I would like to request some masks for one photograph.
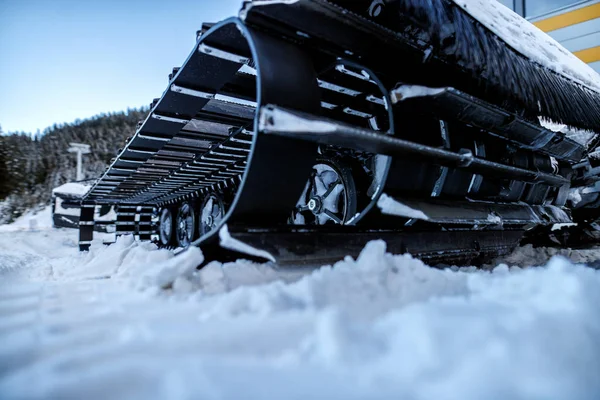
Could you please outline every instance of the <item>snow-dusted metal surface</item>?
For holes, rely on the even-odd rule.
[[[597,134],[588,130],[584,130],[571,128],[564,124],[557,124],[543,118],[539,118],[540,124],[545,128],[550,130],[550,131],[563,133],[567,137],[586,147]]]
[[[600,92],[600,75],[590,67],[566,49],[555,40],[508,8],[497,1],[483,0],[451,0],[462,8],[474,18],[497,35],[510,46],[530,59],[556,72],[563,74]]]
[[[279,108],[267,106],[262,108],[260,111],[258,125],[258,130],[264,132],[270,132],[276,125],[276,129],[286,132],[309,132],[328,133],[335,132],[337,127],[334,123],[322,120],[310,120],[298,116],[292,113],[283,110]]]
[[[89,184],[85,184],[74,182],[70,182],[65,184],[64,184],[53,189],[52,192],[54,194],[65,194],[74,196],[81,197],[87,193],[92,186]]]

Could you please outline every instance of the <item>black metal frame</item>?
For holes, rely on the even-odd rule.
[[[150,113],[101,178],[86,196],[80,226],[80,249],[86,250],[93,236],[93,204],[120,204],[116,233],[131,233],[147,240],[155,227],[150,219],[140,219],[152,209],[170,207],[217,189],[231,194],[225,215],[216,228],[191,243],[201,247],[209,260],[240,256],[240,249],[227,240],[268,251],[278,262],[311,263],[328,262],[349,254],[356,256],[369,239],[382,238],[389,242],[391,251],[409,251],[433,261],[452,252],[454,259],[466,261],[500,254],[515,245],[527,225],[571,221],[568,213],[554,212],[553,206],[541,205],[547,199],[565,198],[564,191],[571,184],[569,164],[584,156],[582,147],[530,123],[527,119],[452,88],[418,101],[418,107],[432,109],[434,121],[449,116],[460,123],[486,131],[550,161],[551,156],[559,158],[565,170],[551,171],[542,163],[520,164],[518,157],[503,163],[465,149],[441,147],[402,138],[404,127],[398,127],[388,89],[396,85],[398,74],[388,74],[390,67],[372,72],[390,117],[390,135],[324,117],[319,73],[325,64],[348,55],[351,64],[359,69],[361,57],[379,67],[376,52],[391,48],[406,50],[405,57],[422,57],[421,51],[402,39],[392,39],[391,32],[356,16],[342,21],[337,8],[320,1],[300,1],[299,16],[286,15],[286,21],[276,21],[283,5],[251,12],[244,21],[234,17],[217,24],[203,26],[195,48],[183,65],[170,74],[168,89],[154,101]],[[476,175],[509,182],[518,181],[519,200],[530,182],[529,205],[467,203],[463,192],[455,190],[462,199],[448,203],[414,199],[415,208],[421,203],[431,217],[425,232],[419,230],[426,225],[409,223],[401,215],[377,226],[384,216],[375,208],[363,226],[340,229],[325,227],[298,228],[284,225],[316,162],[318,144],[390,156],[397,160],[411,160],[449,168],[459,186]],[[294,17],[303,18],[304,27],[316,12],[333,26],[314,24],[315,39],[283,25]],[[487,214],[499,216],[506,231],[501,233],[494,219],[486,223]],[[255,73],[240,73],[243,64]],[[449,224],[457,231],[441,232]],[[473,231],[473,224],[483,226],[483,230]],[[350,54],[346,48],[356,48],[357,54]],[[218,96],[236,99],[221,101]],[[307,256],[310,247],[316,255]]]
[[[506,165],[476,157],[470,150],[459,153],[380,134],[370,130],[353,127],[342,123],[321,118],[316,118],[310,114],[287,110],[276,106],[269,105],[261,110],[259,131],[263,133],[270,135],[296,138],[317,143],[340,146],[384,155],[425,159],[434,164],[463,169],[479,174],[507,178],[512,178],[523,181],[535,183],[542,182],[554,186],[568,185],[570,181],[562,176]]]

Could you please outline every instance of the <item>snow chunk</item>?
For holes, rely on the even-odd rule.
[[[595,148],[590,154],[589,152],[589,157],[596,160],[600,159],[600,148]]]
[[[571,188],[569,191],[567,198],[571,203],[573,207],[575,207],[582,201],[582,197],[583,189],[581,188]]]
[[[52,194],[64,194],[78,197],[82,197],[90,190],[91,186],[85,184],[74,182],[70,182],[57,187],[52,190]]]
[[[385,310],[404,304],[444,294],[463,293],[466,277],[461,274],[429,268],[409,255],[394,255],[386,253],[386,244],[379,239],[368,243],[356,260],[349,257],[331,266],[324,266],[294,282],[293,276],[287,275],[291,283],[286,284],[280,280],[273,273],[264,271],[258,276],[253,272],[256,277],[264,280],[262,286],[256,281],[250,286],[232,286],[229,292],[218,296],[207,297],[203,294],[197,298],[202,302],[204,311],[200,318],[238,316],[245,314],[271,315],[285,311],[311,311],[322,310],[333,306],[352,313],[353,318],[369,320]],[[223,265],[223,271],[226,281],[231,282],[237,269],[237,274],[247,275],[246,270],[236,263]],[[414,286],[415,280],[419,282],[418,289]]]
[[[486,27],[497,35],[509,45],[525,56],[547,68],[567,76],[595,90],[600,92],[600,75],[590,67],[562,46],[558,42],[510,9],[496,1],[484,0],[452,0],[459,6]]]
[[[502,219],[499,215],[491,213],[489,215],[488,213],[487,221],[494,224],[498,224],[500,225],[503,223]]]
[[[135,241],[132,235],[118,236],[116,242],[109,246],[103,245],[101,234],[95,233],[95,237],[88,252],[74,252],[71,262],[58,264],[53,267],[54,277],[61,280],[66,281],[97,279],[109,279],[121,276],[131,276],[127,271],[140,270],[152,270],[147,265],[156,265],[174,256],[171,250],[159,249],[152,243]]]
[[[444,92],[447,88],[432,88],[424,86],[416,85],[401,85],[390,92],[391,99],[393,103],[397,103],[410,98],[432,96]]]
[[[234,238],[229,234],[227,225],[225,224],[219,231],[220,245],[224,248],[240,252],[241,253],[259,257],[263,258],[270,261],[275,262],[275,258],[271,254],[264,250],[257,249]]]
[[[179,254],[175,257],[171,256],[163,262],[154,263],[149,265],[145,263],[137,263],[135,267],[130,269],[126,273],[131,276],[131,281],[135,287],[139,290],[158,292],[159,290],[171,289],[175,292],[184,293],[195,291],[200,287],[200,283],[197,278],[197,267],[201,265],[204,260],[202,252],[198,247],[192,246]]]
[[[384,193],[382,194],[377,203],[378,207],[381,209],[382,213],[392,215],[423,220],[427,220],[430,218],[421,211],[413,209],[399,202],[393,198]]]
[[[585,264],[594,262],[597,263],[600,258],[600,248],[580,249],[576,249],[547,247],[534,247],[530,244],[524,246],[518,247],[509,255],[505,256],[493,261],[491,264],[505,263],[512,266],[521,266],[525,267],[538,266],[542,266],[547,263],[554,257],[558,256],[569,259],[574,263]]]
[[[551,228],[551,231],[559,231],[564,227],[572,227],[577,226],[577,223],[556,223],[558,224],[553,224]]]
[[[554,132],[563,133],[567,137],[572,140],[586,147],[590,142],[596,135],[596,133],[588,130],[585,130],[570,128],[567,125],[556,123],[540,116],[539,119],[541,126],[549,130]]]

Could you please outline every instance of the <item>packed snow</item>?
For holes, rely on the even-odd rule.
[[[588,130],[583,130],[574,128],[570,128],[564,124],[555,123],[549,120],[542,117],[539,117],[540,126],[541,125],[545,128],[554,132],[562,133],[569,138],[586,147],[590,144],[591,140],[596,136],[596,133]]]
[[[392,90],[390,94],[393,103],[397,103],[411,98],[433,96],[441,93],[448,89],[444,88],[433,88],[424,86],[416,85],[400,85]]]
[[[29,211],[15,220],[12,224],[8,224],[0,225],[0,232],[23,231],[34,231],[39,229],[44,230],[52,229],[52,206],[46,206]]]
[[[70,195],[76,197],[82,197],[88,192],[92,185],[86,184],[75,182],[69,182],[64,184],[53,189],[52,192],[54,194],[63,194]]]
[[[378,200],[377,204],[380,209],[382,213],[386,214],[423,220],[428,220],[429,218],[426,214],[419,210],[414,209],[383,193]]]
[[[502,219],[499,215],[491,213],[487,215],[487,221],[494,224],[499,224],[500,226],[503,222]]]
[[[487,269],[463,268],[434,269],[407,255],[390,255],[382,241],[370,242],[356,260],[350,258],[315,270],[281,269],[272,264],[257,264],[243,260],[227,264],[212,262],[199,271],[195,268],[204,258],[197,247],[179,254],[124,237],[108,247],[95,240],[89,252],[77,252],[77,231],[65,229],[5,229],[0,234],[0,398],[38,399],[57,398],[117,399],[132,398],[157,399],[367,399],[597,399],[600,395],[600,271],[578,264],[598,262],[600,250],[575,251],[523,248]]]
[[[487,28],[496,34],[510,46],[525,56],[554,71],[566,75],[595,90],[600,92],[600,75],[590,67],[566,49],[555,40],[507,7],[496,1],[484,0],[452,0]]]

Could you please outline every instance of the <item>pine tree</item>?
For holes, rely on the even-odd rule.
[[[23,133],[14,133],[0,136],[0,200],[10,199],[11,205],[0,210],[5,215],[0,215],[0,223],[6,222],[28,209],[50,201],[52,188],[76,179],[76,160],[73,154],[66,152],[70,142],[90,143],[92,153],[84,157],[84,177],[89,178],[96,178],[102,173],[112,158],[123,145],[126,138],[135,132],[137,122],[145,117],[147,109],[133,110],[125,112],[103,114],[84,120],[78,120],[70,124],[56,124],[35,135]]]
[[[10,194],[11,190],[12,183],[8,181],[9,175],[7,165],[9,154],[5,138],[1,134],[1,126],[0,128],[0,190],[0,201],[3,200]]]

